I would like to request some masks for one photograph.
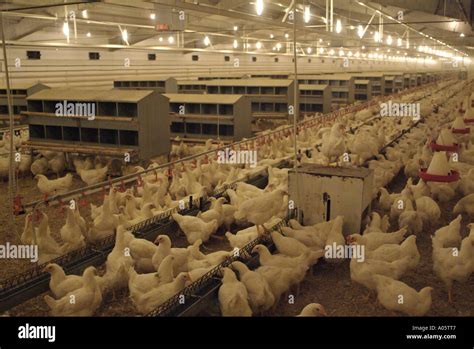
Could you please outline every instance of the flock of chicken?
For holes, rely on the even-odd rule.
[[[48,216],[44,214],[37,228],[32,227],[35,217],[29,214],[22,237],[24,243],[35,241],[39,245],[40,263],[116,233],[115,246],[107,258],[104,274],[100,277],[94,267],[87,268],[82,276],[68,275],[57,264],[49,264],[44,271],[51,273],[50,289],[54,297],[46,296],[45,300],[54,315],[93,315],[101,305],[105,294],[128,288],[128,293],[138,313],[146,314],[155,309],[228,258],[235,258],[236,251],[260,236],[269,234],[268,229],[286,216],[288,205],[288,170],[274,167],[293,156],[292,137],[281,131],[258,143],[258,166],[219,164],[215,159],[207,158],[184,163],[168,172],[157,168],[141,178],[141,183],[132,189],[122,190],[112,187],[100,206],[90,205],[91,219],[83,219],[77,206],[68,209],[66,222],[59,232],[62,243],[57,243],[48,225]],[[428,89],[402,96],[404,102],[420,101],[424,122],[412,128],[395,144],[384,150],[384,156],[379,153],[382,147],[416,124],[412,117],[377,118],[377,106],[355,113],[345,115],[332,125],[322,124],[319,128],[303,127],[298,136],[298,148],[312,151],[302,153],[301,162],[346,166],[366,165],[374,171],[374,198],[379,197],[380,208],[390,212],[382,217],[374,211],[363,234],[343,235],[343,216],[312,226],[303,226],[290,219],[289,226],[269,233],[277,253],[272,253],[264,243],[254,247],[251,253],[257,253],[260,266],[253,271],[242,261],[235,260],[226,268],[221,269],[222,284],[217,295],[222,315],[247,316],[272,312],[284,293],[299,286],[310,268],[322,257],[326,246],[352,244],[365,245],[366,259],[362,263],[354,258],[350,261],[351,279],[378,293],[379,303],[388,309],[412,315],[424,315],[431,306],[431,286],[418,292],[399,280],[406,271],[415,269],[420,259],[414,235],[404,239],[407,234],[421,234],[424,225],[432,224],[442,215],[438,203],[452,199],[457,191],[467,196],[458,203],[455,210],[470,215],[474,214],[474,183],[469,162],[470,142],[466,143],[460,155],[467,163],[450,160],[449,165],[461,172],[461,180],[456,188],[444,184],[419,181],[415,186],[411,177],[402,193],[388,193],[384,188],[402,170],[416,178],[418,169],[431,163],[433,157],[448,167],[437,152],[433,155],[425,142],[439,134],[443,124],[452,122],[453,101],[449,101],[443,90],[450,82],[438,83],[438,91],[428,95]],[[434,271],[450,288],[453,280],[464,281],[473,271],[474,232],[461,241],[461,215],[448,226],[440,228],[433,239]],[[127,229],[138,223],[164,213],[170,213],[189,243],[187,248],[173,247],[169,236],[159,235],[154,242],[137,238]],[[212,197],[209,209],[195,216],[181,215],[176,208],[182,209],[189,199],[209,195],[226,187],[225,196],[217,199]],[[200,247],[212,237],[221,238],[217,232],[223,232],[232,249],[204,254]],[[262,189],[241,181],[267,171],[269,184]],[[320,316],[327,313],[321,304],[309,304],[300,315]],[[431,114],[432,99],[447,104],[436,114]],[[465,87],[465,83],[457,83],[449,89],[459,94]],[[398,221],[400,231],[389,233],[390,221]],[[174,151],[181,156],[188,155],[182,142]],[[85,161],[75,160],[76,168],[89,170]],[[327,263],[341,263],[341,259],[326,258]],[[235,235],[230,229],[240,227]]]

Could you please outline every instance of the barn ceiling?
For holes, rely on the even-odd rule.
[[[411,55],[436,55],[436,51],[452,51],[455,55],[470,54],[474,48],[474,37],[472,32],[473,8],[470,0],[382,0],[374,1],[334,0],[333,26],[337,20],[341,20],[341,32],[330,31],[326,24],[326,5],[329,0],[296,0],[296,23],[288,11],[292,9],[292,0],[264,1],[263,13],[259,16],[256,12],[256,0],[168,0],[136,1],[114,0],[92,1],[15,0],[0,2],[4,24],[6,41],[10,45],[26,46],[30,45],[103,47],[112,50],[132,48],[149,48],[181,51],[202,50],[257,51],[261,53],[284,53],[292,49],[293,33],[296,33],[298,51],[316,53],[320,50],[341,49],[353,50],[381,48]],[[372,37],[380,29],[383,33],[383,43],[376,43]],[[307,24],[302,18],[307,5],[311,9]],[[358,34],[358,26],[367,27],[362,39]],[[68,37],[64,32],[65,21],[68,27]],[[390,46],[387,42],[389,36],[393,39]],[[124,30],[128,37],[124,41]]]

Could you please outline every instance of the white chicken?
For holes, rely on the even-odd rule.
[[[434,237],[433,239],[433,243],[441,247],[458,247],[461,242],[462,238],[460,233],[462,216],[460,214],[446,226],[442,227],[435,231]]]
[[[474,270],[474,233],[472,229],[470,235],[464,238],[461,243],[461,248],[454,247],[442,247],[436,239],[436,237],[432,239],[433,253],[433,270],[438,277],[444,282],[448,290],[448,302],[453,302],[452,293],[453,282],[457,281],[462,283],[467,281]]]
[[[213,220],[209,222],[205,222],[201,219],[197,217],[191,216],[184,216],[178,213],[173,213],[172,215],[173,219],[177,222],[181,230],[186,236],[188,243],[192,244],[200,239],[204,242],[209,240],[210,236],[216,232],[218,228],[218,224],[217,220]]]
[[[187,263],[189,254],[189,250],[185,248],[171,248],[172,245],[170,237],[166,235],[158,235],[154,242],[154,243],[159,245],[158,246],[152,258],[152,262],[155,270],[158,270],[165,257],[171,254],[171,255],[175,256],[174,264],[173,265],[174,275],[177,275],[178,273],[187,271]]]
[[[75,215],[73,209],[67,208],[67,214],[66,221],[65,225],[61,228],[60,233],[62,239],[65,243],[65,251],[71,251],[85,246],[84,236],[83,235],[80,226],[77,224]]]
[[[474,193],[466,196],[459,200],[455,206],[452,213],[457,214],[466,213],[470,217],[474,217]]]
[[[327,313],[325,309],[321,304],[317,303],[310,303],[304,307],[298,316],[299,317],[314,317],[327,316]]]
[[[240,220],[244,219],[256,225],[258,230],[265,222],[269,221],[272,217],[277,215],[281,209],[283,198],[286,193],[282,189],[277,189],[270,193],[266,193],[247,200],[240,204],[238,210],[234,215],[236,220]]]
[[[42,174],[37,174],[34,178],[38,180],[37,184],[38,188],[42,194],[49,195],[53,195],[66,193],[72,185],[72,174],[68,172],[64,177],[56,179],[50,180]]]
[[[218,294],[218,298],[222,315],[223,316],[252,316],[252,310],[248,302],[248,294],[246,286],[238,280],[234,272],[228,268],[224,268],[223,271],[222,284],[219,289]]]
[[[346,152],[346,146],[343,131],[344,133],[345,127],[341,123],[335,122],[331,128],[330,132],[324,134],[322,140],[321,153],[325,155],[329,160],[330,162],[334,162],[338,160],[340,156]]]
[[[133,267],[130,267],[129,272],[129,278],[128,285],[131,297],[135,300],[140,296],[157,287],[160,285],[172,282],[174,278],[173,271],[173,265],[175,258],[173,255],[169,255],[164,258],[162,263],[161,263],[157,272],[142,274],[138,274]]]
[[[76,171],[79,175],[82,181],[86,183],[89,186],[99,183],[103,182],[107,176],[108,166],[104,166],[104,167],[97,169],[90,169],[88,170],[84,169],[80,169]]]
[[[82,287],[74,290],[68,293],[63,297],[58,300],[55,300],[47,294],[44,299],[47,304],[51,309],[51,314],[54,316],[92,316],[100,305],[102,301],[102,295],[101,290],[95,278],[96,274],[95,268],[87,268],[84,273],[83,277],[84,281]],[[74,298],[74,302],[70,301]]]
[[[248,294],[248,301],[253,313],[261,313],[271,308],[275,301],[273,294],[272,294],[270,286],[263,276],[255,271],[251,271],[244,263],[235,260],[231,265],[239,274],[239,279],[246,287]]]
[[[416,212],[419,214],[422,219],[424,224],[428,225],[438,221],[441,215],[441,211],[438,205],[431,197],[427,196],[419,196],[415,201],[416,208]]]
[[[424,316],[430,309],[432,301],[431,293],[433,289],[432,287],[425,287],[418,292],[414,289],[402,282],[383,275],[375,275],[373,277],[376,287],[378,300],[382,306],[391,311],[399,311],[411,316]]]
[[[376,288],[374,277],[377,274],[388,276],[395,279],[399,279],[407,270],[409,265],[409,257],[404,257],[404,258],[396,260],[392,262],[386,262],[381,260],[367,259],[362,262],[358,261],[356,258],[352,258],[350,262],[350,272],[351,280],[362,285],[371,290]]]
[[[405,257],[409,257],[408,262],[408,268],[411,270],[415,269],[419,262],[421,257],[416,244],[416,235],[411,235],[404,241],[400,245],[396,244],[384,244],[375,249],[371,251],[365,251],[367,259],[371,259],[380,260],[387,262],[392,262],[396,260],[401,259]]]
[[[308,249],[304,244],[293,238],[289,237],[282,236],[279,232],[273,231],[275,232],[271,232],[271,237],[279,253],[281,253],[287,256],[296,257],[301,255],[305,253]]]
[[[357,243],[361,245],[365,245],[368,250],[372,250],[384,244],[397,244],[403,241],[404,237],[407,232],[407,228],[402,228],[396,232],[390,233],[373,233],[364,235],[356,234],[349,235],[346,239],[348,243]]]
[[[135,304],[137,309],[140,313],[144,315],[152,311],[165,302],[173,296],[180,292],[185,286],[186,281],[189,281],[189,277],[187,273],[180,273],[172,282],[164,284],[152,289],[144,294],[136,297]]]

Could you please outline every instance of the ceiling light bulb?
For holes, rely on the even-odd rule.
[[[273,39],[274,38],[274,34],[270,34],[270,38]]]
[[[154,13],[150,13],[150,18],[151,20],[155,20],[156,18],[156,14]]]
[[[69,36],[69,27],[68,22],[64,22],[63,24],[63,28],[62,29],[63,33],[65,36]]]
[[[263,0],[256,0],[255,6],[257,15],[259,16],[262,15],[264,8],[264,4]]]
[[[402,46],[402,40],[403,39],[399,38],[397,40],[397,46]]]
[[[203,41],[205,46],[209,46],[210,44],[210,40],[208,36],[206,36]]]
[[[85,35],[90,38],[91,37],[91,33],[89,32]]]
[[[380,43],[380,38],[381,38],[379,30],[378,32],[377,30],[374,34],[374,41],[378,43],[379,41]]]
[[[304,17],[304,22],[307,23],[309,22],[311,18],[310,7],[309,5],[308,5],[304,7],[304,12],[303,19]]]
[[[82,17],[87,19],[88,17],[88,12],[86,8],[84,11],[83,9],[82,13],[81,11]]]
[[[162,42],[163,40],[163,38],[161,37],[159,37],[159,42]]]
[[[122,37],[123,41],[126,41],[127,43],[128,39],[128,33],[127,29],[124,29],[122,32]]]
[[[387,43],[388,45],[392,45],[392,38],[390,34],[387,38]]]
[[[174,42],[174,37],[173,36],[169,36],[168,39],[169,44],[173,44]]]
[[[289,34],[287,33],[285,33],[285,38],[289,38]]]
[[[259,49],[263,48],[262,47],[262,45],[260,41],[259,40],[256,44],[256,48]]]
[[[340,33],[342,30],[342,23],[340,19],[339,18],[336,22],[336,29],[335,27],[336,33]]]
[[[364,30],[362,25],[358,25],[358,35],[361,39],[364,35]]]
[[[462,33],[461,32],[460,37],[465,37],[465,35],[466,34]]]
[[[312,50],[312,48],[310,47],[307,48],[307,53],[310,54],[311,54]]]
[[[344,55],[344,51],[342,50],[343,49],[339,50],[339,56],[343,56]]]
[[[235,31],[237,31],[238,30],[238,26],[234,26],[233,29]]]
[[[233,42],[233,48],[236,49],[238,48],[238,42],[239,41],[235,40]]]
[[[319,53],[322,54],[324,53],[324,48],[320,47],[322,48],[319,48]]]
[[[277,43],[276,46],[277,50],[279,51],[280,50],[282,46],[281,43]]]
[[[334,55],[335,52],[332,48],[329,52],[330,55]]]

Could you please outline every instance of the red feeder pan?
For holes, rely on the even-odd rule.
[[[457,129],[451,128],[452,133],[457,134],[466,134],[470,133],[470,128],[461,129]]]
[[[440,182],[449,183],[458,181],[460,178],[459,172],[452,170],[448,176],[434,175],[426,173],[427,169],[425,168],[426,169],[421,169],[419,172],[419,177],[425,181],[426,182],[430,182],[428,181],[435,182]]]
[[[474,123],[474,118],[468,118],[463,120],[465,121],[463,122],[468,123]]]
[[[432,141],[430,144],[430,148],[434,151],[442,151],[453,152],[457,152],[459,148],[459,145],[457,144],[451,145],[453,146],[441,145],[440,145],[434,142],[436,141]]]

